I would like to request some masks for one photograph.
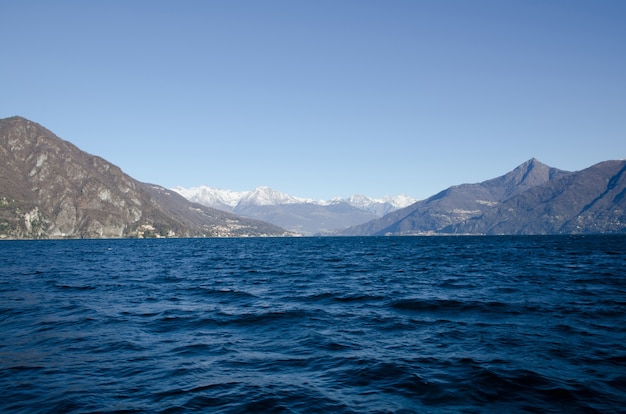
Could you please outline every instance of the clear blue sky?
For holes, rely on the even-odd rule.
[[[377,197],[402,193],[423,199],[451,185],[480,181],[502,175],[531,157],[564,170],[579,170],[603,160],[626,158],[626,1],[579,0],[431,0],[191,1],[64,1],[0,0],[0,117],[19,115],[36,121],[86,151],[109,160],[137,179],[169,187],[206,185],[230,190],[250,190],[262,184],[295,196],[323,199],[359,193]]]

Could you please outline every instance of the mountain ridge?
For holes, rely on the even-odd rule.
[[[191,203],[178,194],[159,186],[140,182],[125,174],[120,168],[97,156],[86,153],[68,141],[63,140],[41,125],[19,116],[0,119],[0,238],[20,239],[25,238],[91,238],[114,237],[197,237],[287,235],[285,230],[271,224],[239,217],[233,214]]]
[[[537,186],[507,200],[500,205],[485,213],[482,217],[452,226],[445,231],[452,233],[509,234],[566,234],[589,233],[613,233],[626,231],[626,160],[610,160],[598,163],[580,171],[573,172],[559,178],[550,184]]]
[[[318,200],[311,198],[307,198],[292,196],[278,191],[268,186],[261,186],[249,191],[237,191],[220,189],[204,185],[195,187],[186,187],[178,186],[170,188],[191,201],[197,202],[204,205],[210,206],[210,204],[221,204],[234,208],[240,203],[258,205],[275,205],[284,204],[307,203],[319,205],[327,205],[345,202],[354,207],[360,208],[367,211],[374,205],[388,205],[389,208],[401,208],[409,205],[417,201],[409,196],[402,194],[395,196],[386,196],[379,198],[374,198],[359,194],[355,194],[347,198],[338,197],[327,200]]]
[[[188,200],[175,190],[137,181],[103,158],[87,153],[38,124],[21,117],[0,119],[0,238],[10,239],[33,238],[172,237],[216,237],[330,235],[354,236],[456,234],[559,234],[626,233],[626,160],[607,160],[574,173],[547,166],[533,157],[504,175],[486,181],[452,186],[428,198],[385,213],[385,209],[413,201],[405,196],[375,199],[360,195],[323,201],[294,197],[263,186],[248,192],[206,191],[212,203],[221,203],[225,209],[212,208]]]
[[[379,217],[400,207],[408,205],[416,200],[404,195],[376,199],[356,194],[347,199],[339,198],[328,200],[317,200],[292,196],[275,190],[266,186],[258,187],[250,191],[237,192],[230,190],[217,189],[204,185],[190,188],[175,187],[171,189],[184,196],[189,200],[210,207],[224,210],[246,217],[266,221],[295,232],[305,235],[326,234]]]
[[[532,158],[504,175],[480,183],[464,184],[450,187],[431,197],[372,221],[341,231],[337,235],[423,235],[446,234],[562,234],[620,232],[626,231],[626,188],[626,170],[621,167],[626,161],[606,161],[577,172],[570,172],[550,167]],[[608,195],[618,191],[612,200],[608,202]],[[575,211],[575,206],[581,206],[581,211]],[[616,171],[616,165],[623,169]]]

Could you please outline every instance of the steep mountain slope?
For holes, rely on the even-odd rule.
[[[481,216],[449,227],[443,232],[481,234],[567,234],[590,233],[616,233],[626,232],[626,161],[607,161],[529,189],[486,212]]]
[[[340,235],[431,234],[441,233],[445,229],[474,217],[478,217],[504,201],[529,189],[549,182],[570,173],[549,167],[533,158],[522,164],[510,172],[500,177],[474,184],[465,184],[451,187],[425,200],[419,201],[407,207],[388,214],[382,218],[342,231]]]
[[[53,238],[132,237],[155,236],[185,237],[267,235],[282,235],[286,232],[277,226],[236,216],[232,214],[191,203],[178,194],[161,187],[136,181],[102,158],[88,154],[39,125],[20,116],[0,120],[0,238]]]
[[[226,210],[245,217],[266,221],[287,229],[306,235],[323,234],[369,221],[389,212],[408,205],[416,201],[407,196],[386,197],[382,199],[374,199],[361,195],[355,195],[347,199],[339,198],[327,201],[321,201],[296,197],[279,192],[268,187],[259,187],[251,191],[244,192],[216,189],[206,186],[191,188],[176,187],[172,189],[192,201],[211,207]]]

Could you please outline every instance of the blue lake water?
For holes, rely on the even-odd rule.
[[[364,412],[469,413],[538,412],[599,413],[626,412],[626,236],[521,237],[417,237],[4,241],[0,242],[0,412],[46,413],[51,412],[223,412],[360,413]]]

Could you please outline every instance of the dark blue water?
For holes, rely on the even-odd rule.
[[[543,412],[594,413],[626,412],[626,236],[590,237],[456,237],[127,240],[49,241],[0,241],[0,412],[292,412],[300,413],[425,412]]]

